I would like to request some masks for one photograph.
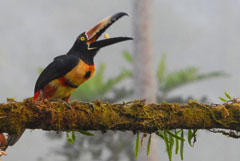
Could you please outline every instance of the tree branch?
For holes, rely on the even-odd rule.
[[[151,133],[155,132],[159,129],[210,129],[215,128],[228,129],[237,131],[240,130],[240,102],[235,102],[227,104],[215,105],[200,104],[199,102],[192,101],[184,105],[166,103],[158,104],[147,104],[142,100],[138,100],[130,102],[126,102],[121,104],[113,104],[103,103],[98,100],[90,103],[76,102],[71,102],[72,109],[69,109],[62,101],[54,102],[49,102],[48,100],[38,101],[32,101],[31,99],[27,99],[22,102],[16,102],[13,100],[8,100],[8,103],[0,104],[0,132],[5,132],[13,134],[20,133],[22,128],[33,129],[38,129],[60,131],[94,130],[100,130],[104,132],[107,130],[114,130],[140,132]]]

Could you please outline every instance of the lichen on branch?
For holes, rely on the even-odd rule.
[[[227,104],[211,105],[205,104],[201,104],[195,101],[191,101],[187,104],[181,105],[174,103],[148,104],[142,100],[138,100],[116,104],[104,103],[98,100],[88,103],[74,101],[70,102],[71,108],[61,101],[51,102],[47,100],[35,101],[29,98],[24,100],[23,102],[16,102],[13,100],[0,104],[0,132],[5,132],[13,134],[20,133],[22,128],[31,129],[38,129],[60,131],[96,130],[104,131],[111,130],[128,131],[150,133],[156,132],[159,129],[211,129],[215,128],[228,129],[238,131],[240,130],[240,102],[234,102]]]

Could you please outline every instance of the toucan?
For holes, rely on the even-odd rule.
[[[48,99],[60,99],[64,101],[68,102],[72,92],[78,88],[84,82],[92,77],[95,71],[94,58],[95,56],[101,48],[124,41],[133,40],[133,38],[129,37],[122,37],[108,38],[101,40],[97,40],[104,32],[108,28],[115,22],[122,17],[129,14],[122,12],[120,12],[104,19],[88,31],[84,32],[78,36],[75,42],[72,47],[67,53],[66,55],[62,55],[55,57],[53,61],[44,69],[38,78],[35,85],[33,100]],[[24,131],[24,129],[21,134],[15,135],[9,135],[7,139],[9,147],[10,146],[14,145],[18,140]]]

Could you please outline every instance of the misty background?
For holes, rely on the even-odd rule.
[[[0,5],[0,79],[0,102],[6,102],[6,97],[13,97],[18,101],[28,97],[32,97],[35,83],[39,74],[38,69],[47,65],[52,61],[54,57],[64,54],[70,49],[78,35],[90,28],[103,18],[117,12],[122,11],[129,13],[130,17],[125,17],[115,24],[107,31],[111,37],[118,36],[132,36],[132,23],[134,20],[131,16],[133,6],[130,0],[123,0],[119,1],[115,0],[70,1],[58,0],[53,1],[1,0]],[[195,0],[153,0],[153,49],[155,64],[155,68],[164,52],[167,56],[167,61],[168,71],[172,71],[190,66],[194,66],[200,69],[200,72],[222,71],[226,72],[229,76],[216,79],[211,79],[203,82],[181,87],[170,94],[172,95],[193,96],[196,100],[205,95],[209,98],[210,102],[217,103],[221,103],[217,97],[224,96],[225,91],[234,97],[240,96],[240,87],[238,84],[240,81],[239,69],[240,65],[240,21],[239,17],[240,13],[240,0],[234,0],[224,1],[214,0],[210,1],[204,0],[199,1]],[[240,154],[237,149],[239,148],[239,140],[228,138],[218,134],[201,131],[198,135],[194,149],[186,146],[184,154],[184,161],[207,161],[216,160],[223,161],[228,160],[235,161],[239,160]],[[36,161],[42,156],[46,161],[55,160],[61,160],[61,156],[57,156],[49,151],[52,149],[60,146],[67,140],[57,140],[51,141],[45,136],[45,132],[38,130],[32,131],[28,130],[17,144],[7,150],[8,156],[3,159],[7,161],[27,160]],[[123,50],[128,50],[131,54],[132,46],[132,42],[127,42],[102,49],[95,58],[96,70],[99,64],[103,62],[107,64],[107,77],[111,77],[117,75],[120,69],[128,65],[123,59],[121,54]],[[164,151],[165,145],[161,143],[159,150],[161,160],[167,160],[167,155]],[[174,156],[173,160],[180,160],[178,156]],[[130,86],[132,82],[127,82],[126,86]]]

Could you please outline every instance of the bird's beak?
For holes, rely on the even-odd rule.
[[[88,40],[87,43],[89,47],[89,49],[99,49],[106,46],[114,44],[120,42],[128,40],[133,40],[133,38],[129,37],[121,37],[109,38],[102,40],[97,41],[97,40],[104,32],[108,28],[115,22],[122,17],[128,15],[127,13],[119,12],[121,13],[117,13],[110,17],[105,18],[92,28],[88,31],[87,30],[86,35]]]

